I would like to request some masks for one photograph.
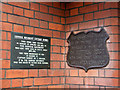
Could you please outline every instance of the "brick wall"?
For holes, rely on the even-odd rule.
[[[110,57],[110,61],[108,65],[104,68],[98,69],[94,69],[88,70],[88,72],[86,74],[84,70],[80,69],[73,68],[69,67],[66,63],[66,70],[65,68],[66,75],[65,73],[66,79],[65,83],[66,87],[74,87],[79,88],[77,87],[84,88],[111,88],[119,86],[118,81],[118,77],[119,77],[118,73],[120,70],[117,68],[119,68],[118,63],[120,63],[118,54],[119,52],[118,46],[120,46],[119,42],[120,42],[118,38],[119,38],[118,21],[118,3],[116,2],[83,2],[85,3],[81,2],[74,2],[70,3],[67,3],[66,6],[65,17],[66,15],[66,23],[65,27],[66,33],[66,40],[70,34],[71,31],[74,31],[74,33],[78,33],[78,32],[82,31],[86,32],[91,30],[98,31],[99,31],[101,26],[104,26],[105,31],[106,30],[110,37],[108,41],[107,42],[107,46],[109,53]],[[66,52],[67,54],[68,46],[67,48],[68,44],[65,40],[66,44]]]
[[[55,3],[48,3],[40,2],[42,3],[34,2],[9,2],[7,3],[3,2],[2,5],[2,12],[3,10],[2,17],[2,40],[1,38],[2,45],[2,61],[1,59],[2,65],[2,87],[5,88],[14,88],[23,87],[21,88],[27,87],[31,88],[32,87],[40,87],[38,88],[47,87],[64,87],[64,82],[65,62],[64,58],[65,54],[64,53],[65,33],[64,27],[65,21],[64,13],[65,11],[65,5],[66,4],[57,2]],[[11,36],[11,32],[16,32],[30,34],[38,35],[43,36],[51,37],[51,61],[50,65],[51,69],[17,69],[19,70],[14,69],[10,69],[10,54]]]
[[[118,3],[100,2],[102,3],[82,2],[76,3],[74,2],[70,3],[48,2],[50,3],[40,2],[23,2],[25,3],[19,2],[20,3],[12,2],[2,2],[2,32],[1,30],[2,35],[2,39],[0,40],[2,44],[2,61],[1,59],[2,67],[2,81],[2,87],[5,88],[62,88],[66,87],[67,88],[72,87],[83,88],[87,87],[88,88],[104,88],[108,87],[108,88],[120,86],[118,84],[118,75],[119,67],[118,65],[119,61],[119,57],[118,53],[119,49],[118,47],[120,42],[118,38],[119,37],[118,24]],[[82,31],[87,31],[92,30],[99,31],[101,26],[104,26],[105,30],[106,30],[110,37],[111,38],[107,41],[107,45],[110,56],[110,62],[107,67],[100,69],[93,69],[88,71],[88,73],[85,73],[85,71],[81,69],[73,68],[69,67],[66,62],[66,55],[68,48],[68,44],[66,41],[67,37],[69,36],[70,32],[74,30],[75,33]],[[18,70],[14,69],[10,69],[10,58],[11,32],[15,32],[45,36],[51,37],[51,59],[50,61],[51,65],[51,69],[20,69]]]

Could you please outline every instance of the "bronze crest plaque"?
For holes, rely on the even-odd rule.
[[[67,41],[69,44],[67,56],[67,62],[69,66],[74,67],[82,68],[83,69],[84,69],[87,73],[88,69],[97,68],[104,67],[108,64],[109,60],[109,56],[106,45],[106,42],[109,38],[108,34],[106,32],[102,27],[100,31],[90,31],[86,33],[84,32],[80,32],[76,34],[75,35],[72,31],[71,33],[67,40]]]

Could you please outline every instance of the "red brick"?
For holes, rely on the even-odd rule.
[[[22,87],[22,79],[12,79],[12,87]]]
[[[67,3],[66,5],[66,9],[71,9],[72,8],[79,7],[83,6],[83,2],[73,2],[71,3]]]
[[[7,21],[7,14],[3,13],[1,13],[2,15],[2,21]]]
[[[24,33],[29,34],[33,34],[34,33],[33,28],[34,27],[25,26],[25,30]]]
[[[113,9],[110,11],[111,16],[119,16],[118,11],[119,10]]]
[[[44,14],[39,12],[35,12],[35,18],[44,20],[48,21],[52,21],[52,15]]]
[[[48,28],[48,22],[44,21],[40,21],[40,27],[43,28]]]
[[[1,54],[2,52],[2,58],[5,59],[6,59],[6,57],[7,51],[3,51],[2,49]]]
[[[11,33],[9,31],[7,34],[7,40],[11,40]]]
[[[60,2],[53,2],[53,7],[61,8],[60,7]]]
[[[10,60],[2,60],[2,68],[10,68]]]
[[[104,3],[99,3],[99,10],[103,10],[104,8]]]
[[[118,52],[109,52],[110,59],[119,59]]]
[[[88,1],[90,2],[84,2],[84,5],[89,5],[94,3],[89,1],[93,1],[91,0]]]
[[[84,20],[86,21],[94,19],[93,18],[93,13],[88,13],[90,14],[85,14],[85,19]]]
[[[85,84],[93,85],[94,83],[94,78],[85,78]]]
[[[61,9],[65,9],[65,3],[64,2],[62,3],[61,1]]]
[[[28,77],[28,70],[6,70],[6,78],[13,78],[24,77]]]
[[[64,39],[65,39],[65,33],[63,32],[61,32],[61,38]]]
[[[117,68],[115,69],[119,68],[119,61],[109,61],[109,64],[104,68]]]
[[[11,54],[10,51],[7,51],[7,59],[10,59]]]
[[[46,69],[42,70],[43,69],[39,70],[39,76],[47,76],[47,70]]]
[[[105,77],[119,77],[119,70],[105,70]]]
[[[55,45],[64,46],[64,40],[58,39],[51,39],[51,45]]]
[[[104,72],[105,71],[100,69],[99,72],[99,77],[104,77],[105,72],[104,74]]]
[[[10,88],[11,80],[3,79],[4,80],[0,80],[1,83],[2,81],[2,88]]]
[[[32,69],[34,70],[29,70],[29,77],[37,77],[38,75],[38,70]]]
[[[40,12],[48,13],[48,7],[44,5],[40,5]]]
[[[68,69],[66,70],[65,71],[65,76],[70,76],[70,70]]]
[[[0,58],[4,59],[8,58],[6,57],[7,55],[7,51],[6,50],[0,50],[1,53],[0,54],[1,54]],[[2,49],[2,47],[0,47],[0,49]],[[2,60],[1,61],[2,63]]]
[[[50,7],[49,8],[49,13],[52,14],[60,16],[64,16],[64,10],[57,9]]]
[[[51,60],[63,61],[64,59],[64,55],[58,54],[51,54]]]
[[[26,8],[30,9],[29,8],[29,2],[7,2],[10,4],[21,7]]]
[[[79,16],[70,17],[66,18],[66,24],[79,22],[83,21],[83,15],[79,15]]]
[[[87,85],[83,86],[81,84],[80,88],[88,88],[94,90],[99,90],[99,86],[91,86]],[[102,89],[101,88],[101,90],[102,90]]]
[[[8,15],[8,21],[11,22],[20,24],[29,25],[29,19],[24,17],[17,16],[13,15]]]
[[[45,90],[47,90],[48,87],[46,86],[41,86],[37,87],[40,88],[41,90],[41,88]]]
[[[2,11],[5,12],[12,13],[13,7],[9,5],[3,4],[2,5]]]
[[[105,26],[110,25],[118,25],[118,18],[109,18],[105,19]]]
[[[66,77],[66,84],[83,84],[83,78],[77,77]]]
[[[61,24],[65,24],[65,18],[62,18],[61,16]]]
[[[35,28],[35,35],[39,35],[44,36],[52,37],[52,31],[48,30]]]
[[[22,8],[14,7],[14,14],[23,15],[23,9]]]
[[[2,49],[10,49],[11,47],[11,42],[9,41],[0,41],[2,44]]]
[[[2,22],[0,22],[1,26],[0,27],[2,30]]]
[[[60,38],[60,32],[56,31],[53,31],[53,37]]]
[[[52,6],[52,2],[40,2],[40,3],[45,5]]]
[[[95,78],[95,85],[99,85],[110,86],[118,86],[118,79],[108,78]]]
[[[61,62],[61,68],[65,68],[65,63],[63,62]]]
[[[53,83],[51,84],[60,84],[60,78],[58,77],[53,77]]]
[[[57,89],[55,88],[59,89],[64,88],[64,85],[51,85],[53,86],[48,86],[48,88],[53,89]]]
[[[80,8],[79,9],[80,14],[91,12],[99,10],[98,9],[98,5],[96,4],[94,5],[92,5]]]
[[[80,23],[79,25],[79,29],[84,29],[97,27],[97,21],[90,21],[88,22]]]
[[[61,53],[65,53],[65,47],[61,47]]]
[[[68,47],[69,46],[69,43],[67,42],[67,40],[65,41],[65,46],[67,46]],[[69,35],[71,35],[69,34]],[[69,36],[67,35],[67,36]],[[69,32],[70,33],[70,32]],[[67,34],[68,34],[68,33]]]
[[[60,30],[60,31],[64,31],[64,25],[52,23],[49,23],[49,29]]]
[[[48,70],[48,75],[51,76],[64,76],[64,70]]]
[[[70,76],[78,76],[78,70],[70,70]]]
[[[109,39],[107,42],[118,42],[120,40],[118,38],[120,37],[117,35],[109,35],[110,38]]]
[[[35,19],[30,19],[30,25],[32,26],[39,27],[39,21]]]
[[[60,62],[51,62],[51,68],[60,68]]]
[[[79,85],[72,85],[72,84],[68,86],[71,88],[75,88],[76,89],[80,87]]]
[[[78,24],[71,24],[70,27],[70,31],[77,30],[78,30]]]
[[[108,51],[117,51],[118,49],[118,43],[111,43],[107,44]]]
[[[66,17],[69,16],[70,11],[68,9],[67,11],[66,9],[65,14]]]
[[[94,13],[94,17],[95,19],[108,17],[113,16],[118,16],[118,11],[113,9],[112,10],[108,10],[96,12]]]
[[[34,85],[46,85],[51,84],[51,78],[34,78]]]
[[[53,16],[53,22],[61,23],[60,22],[60,17],[56,16]]]
[[[102,20],[99,20],[99,26],[104,26],[104,19],[100,19]]]
[[[110,27],[105,27],[105,31],[106,30],[108,34],[118,34],[119,33],[118,30],[118,26],[108,26]]]
[[[56,46],[53,46],[53,52],[60,53],[60,47]]]
[[[71,9],[70,12],[70,16],[77,15],[78,15],[78,8],[74,8],[76,9]]]
[[[118,2],[106,2],[104,6],[105,9],[112,8],[118,8],[119,4],[118,6]]]
[[[69,52],[68,51],[68,47],[66,47],[66,49],[65,53]]]
[[[2,22],[2,30],[11,31],[12,31],[12,24],[10,23]]]
[[[25,80],[24,78],[23,85],[24,86],[32,86],[33,84],[33,78],[26,78]]]
[[[61,82],[59,83],[64,84],[65,82],[65,77],[61,77]]]
[[[34,12],[29,10],[24,10],[24,15],[27,17],[32,17],[33,19],[34,15]]]
[[[5,70],[0,70],[1,73],[0,74],[2,77],[0,78],[5,78]]]
[[[30,9],[39,11],[39,4],[35,3],[30,3],[31,7],[30,5]]]
[[[2,38],[0,39],[5,40],[6,40],[7,36],[6,38],[6,32],[1,31],[3,32],[1,32]]]
[[[29,89],[35,89],[35,90],[41,87],[42,88],[43,87],[44,89],[44,86],[30,86],[32,87],[28,87],[27,89],[31,88]]]
[[[98,70],[88,70],[87,74],[84,70],[79,70],[79,76],[98,76]]]
[[[22,25],[18,25],[14,24],[14,32],[18,32],[23,33],[23,26]]]
[[[65,31],[70,31],[70,25],[65,25]]]

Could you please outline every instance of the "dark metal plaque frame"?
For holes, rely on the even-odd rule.
[[[28,34],[13,32],[11,32],[11,53],[10,68],[13,69],[50,69],[50,47],[51,39],[52,38],[48,37],[41,36]],[[44,52],[44,55],[45,59],[46,57],[45,62],[48,62],[48,64],[35,64],[32,66],[31,67],[29,62],[29,64],[16,64],[12,62],[17,61],[18,61],[17,57],[20,56],[19,52],[24,52],[22,53],[26,52],[29,53],[28,50],[15,50],[15,47],[19,45],[16,44],[16,42],[21,42],[22,39],[16,39],[14,37],[15,35],[19,35],[25,37],[23,36],[37,38],[48,39],[48,42],[41,42],[45,45],[47,46],[45,48],[49,51]],[[27,40],[23,39],[23,40],[27,42],[28,41],[34,42],[33,41],[37,43],[41,41],[32,40],[34,41],[30,40]],[[36,53],[40,53],[44,51],[37,51],[36,49]],[[38,56],[38,58],[42,58],[43,56]]]
[[[67,62],[69,66],[74,67],[81,68],[85,70],[86,72],[90,69],[95,68],[101,68],[106,66],[109,62],[109,56],[106,45],[106,41],[110,38],[109,37],[105,30],[104,31],[104,27],[103,29],[102,27],[100,31],[88,31],[87,33],[83,32],[80,32],[76,34],[73,33],[73,30],[67,40],[68,44],[69,42],[67,57]]]

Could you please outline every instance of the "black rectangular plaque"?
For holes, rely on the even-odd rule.
[[[21,33],[11,32],[11,63],[10,65],[12,69],[49,69],[50,67],[50,37],[46,37],[34,35],[26,34]]]

